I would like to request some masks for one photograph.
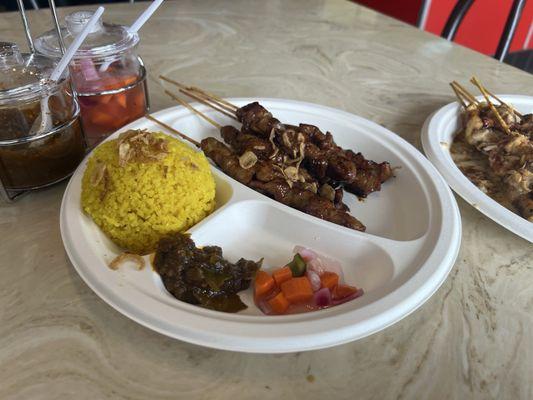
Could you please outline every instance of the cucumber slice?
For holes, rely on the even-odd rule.
[[[300,277],[304,275],[306,271],[306,263],[299,253],[296,253],[292,261],[288,264],[287,265],[291,270],[293,277]]]

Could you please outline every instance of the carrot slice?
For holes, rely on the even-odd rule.
[[[340,284],[335,287],[332,292],[332,298],[335,300],[339,300],[349,296],[355,293],[358,289],[355,287],[347,285],[344,285]]]
[[[333,290],[335,286],[337,286],[339,281],[339,277],[336,273],[328,271],[325,271],[320,275],[321,285],[323,288],[327,288],[331,291]]]
[[[113,96],[114,95],[100,95],[100,96],[96,98],[98,99],[97,101],[101,104],[108,104],[111,100]]]
[[[287,300],[292,304],[299,303],[307,301],[311,299],[313,295],[312,287],[307,277],[306,276],[289,279],[291,280],[286,281],[281,284],[281,290]]]
[[[129,77],[125,77],[122,82],[123,86],[128,86],[136,82],[138,78],[135,76],[131,76]]]
[[[275,286],[275,282],[273,278],[265,271],[259,270],[256,274],[255,279],[255,283],[254,287],[255,293],[256,298],[262,297],[272,290]]]
[[[284,282],[292,278],[292,272],[290,268],[288,267],[284,267],[278,269],[274,271],[272,275],[277,285],[279,286]]]
[[[114,95],[114,98],[115,102],[123,108],[127,108],[127,100],[126,93],[118,93]]]
[[[93,124],[100,125],[107,125],[112,124],[114,123],[114,119],[113,115],[106,112],[99,111],[95,109],[91,113],[90,117],[89,118]]]
[[[272,311],[276,314],[284,314],[287,310],[290,304],[283,294],[284,293],[280,292],[274,297],[268,301],[268,303],[272,309]]]

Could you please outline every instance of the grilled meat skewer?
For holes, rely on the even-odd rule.
[[[352,151],[343,149],[335,143],[332,136],[329,132],[325,134],[313,125],[301,124],[297,127],[290,125],[283,125],[267,110],[255,101],[236,110],[236,116],[243,125],[243,131],[252,132],[260,137],[267,138],[274,132],[278,144],[288,152],[294,151],[299,142],[305,142],[305,165],[315,176],[319,180],[329,179],[344,184],[347,189],[361,197],[365,197],[371,192],[380,190],[382,183],[392,176],[392,170],[387,162],[379,164],[365,159],[360,153],[356,154]]]
[[[511,134],[504,133],[495,126],[494,120],[488,107],[484,107],[471,105],[467,107],[465,115],[465,139],[467,143],[474,147],[483,154],[487,156],[490,168],[507,184],[515,197],[531,192],[533,188],[533,144],[528,137],[513,130]]]
[[[342,188],[335,189],[327,183],[321,183],[301,165],[286,165],[285,163],[292,156],[280,151],[273,146],[271,142],[254,135],[242,132],[230,125],[221,127],[220,130],[221,135],[225,142],[239,154],[243,154],[247,152],[253,152],[257,157],[259,166],[256,173],[257,177],[260,181],[267,182],[275,178],[280,179],[287,179],[289,178],[285,172],[289,166],[289,172],[296,173],[296,177],[293,176],[293,181],[291,185],[317,193],[321,189],[319,194],[334,203],[335,207],[349,212],[348,206],[342,202]]]
[[[237,153],[242,154],[247,151],[253,151],[259,159],[270,159],[277,163],[282,163],[283,159],[282,154],[275,154],[275,149],[269,141],[254,135],[240,131],[233,126],[229,125],[220,128],[220,133],[224,141],[234,149]]]
[[[345,211],[337,209],[333,203],[309,191],[289,186],[284,180],[276,180],[268,182],[254,181],[249,182],[251,187],[270,197],[284,204],[324,220],[359,231],[364,231],[366,228],[362,223]]]
[[[346,188],[361,197],[365,197],[373,191],[380,190],[381,184],[393,175],[389,163],[378,164],[372,161],[368,161],[359,153],[356,159],[352,160],[349,154],[344,154],[345,150],[335,144],[330,133],[323,134],[316,126],[302,124],[298,127],[282,124],[269,112],[257,102],[251,103],[243,107],[239,108],[216,96],[194,87],[188,87],[163,76],[161,78],[179,87],[181,92],[207,105],[220,112],[227,113],[235,113],[236,119],[242,123],[242,132],[246,134],[251,133],[259,137],[272,141],[273,133],[280,145],[279,135],[289,131],[297,131],[300,137],[303,132],[306,145],[315,144],[321,150],[329,150],[325,153],[321,153],[314,148],[309,150],[306,158],[307,168],[313,171],[316,179],[323,183],[332,181],[333,185],[342,184],[348,184]],[[183,104],[183,101],[167,91],[171,97]],[[288,148],[288,153],[297,153],[295,148]],[[202,117],[211,122],[206,116]]]
[[[309,190],[296,185],[291,188],[285,180],[281,179],[273,174],[272,180],[266,181],[262,181],[259,179],[253,179],[254,175],[260,176],[260,167],[264,168],[266,164],[257,164],[248,169],[243,168],[239,163],[239,158],[235,152],[226,145],[214,138],[210,137],[202,140],[201,147],[205,154],[210,158],[226,173],[242,183],[273,198],[278,201],[284,204],[317,217],[355,230],[364,231],[365,227],[362,223],[352,216],[345,210],[337,208],[334,203]]]
[[[204,152],[222,171],[247,186],[252,180],[255,173],[255,169],[246,169],[240,166],[238,157],[235,152],[226,145],[213,137],[209,137],[201,140],[200,147]]]

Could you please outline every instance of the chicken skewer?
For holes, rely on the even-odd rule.
[[[496,97],[488,92],[474,76],[472,83],[479,88],[487,103],[473,102],[474,97],[465,89],[455,82],[451,85],[465,110],[464,135],[465,141],[486,157],[489,167],[506,188],[506,196],[517,209],[520,215],[533,222],[533,144],[528,136],[519,130],[524,119],[527,124],[526,117],[517,112],[503,101],[497,98],[500,104],[496,106],[491,102],[490,97]]]
[[[255,165],[249,168],[244,168],[241,164],[238,154],[225,144],[212,137],[208,137],[200,142],[199,146],[210,159],[224,172],[238,181],[288,206],[322,219],[354,230],[365,231],[365,226],[359,221],[344,210],[336,208],[333,203],[310,191],[296,187],[290,187],[287,182],[281,179],[275,179],[265,182],[255,178],[257,169]],[[150,115],[146,117],[152,121],[196,145],[199,143]]]

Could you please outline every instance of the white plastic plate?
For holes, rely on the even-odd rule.
[[[455,102],[443,107],[427,118],[422,129],[421,139],[423,148],[428,158],[438,170],[453,190],[457,193],[467,202],[487,216],[505,228],[527,240],[533,243],[533,224],[504,207],[484,193],[467,178],[454,163],[450,153],[450,149],[454,136],[461,127],[459,103]],[[533,112],[533,97],[514,95],[497,95],[504,101],[512,105],[519,111],[525,114]]]
[[[272,353],[298,351],[328,347],[361,338],[385,328],[406,316],[426,301],[443,282],[451,269],[457,256],[461,235],[460,217],[455,199],[444,181],[429,162],[413,147],[395,134],[372,122],[345,112],[313,104],[279,99],[257,99],[281,121],[295,124],[302,122],[314,124],[333,133],[335,139],[341,146],[363,152],[368,159],[386,160],[399,167],[396,177],[384,184],[381,192],[372,194],[362,203],[350,194],[345,197],[353,215],[367,225],[367,233],[361,233],[329,223],[284,206],[242,185],[212,167],[217,184],[217,210],[190,230],[197,245],[220,245],[228,259],[234,262],[240,257],[256,260],[264,256],[264,268],[280,267],[290,259],[294,245],[302,245],[339,260],[343,265],[346,282],[365,288],[364,296],[336,307],[304,314],[280,316],[264,316],[253,304],[251,288],[240,296],[250,307],[239,314],[229,314],[205,309],[179,301],[166,292],[158,275],[149,267],[140,272],[124,266],[115,272],[106,266],[120,252],[80,208],[81,179],[86,166],[86,159],[71,178],[63,199],[60,220],[62,237],[66,251],[80,276],[101,298],[120,312],[141,324],[163,334],[189,342],[211,347],[238,351]],[[198,140],[210,136],[220,137],[217,130],[183,107],[175,107],[155,113],[157,118]],[[160,127],[145,119],[141,119],[122,129],[145,128],[161,131]],[[198,108],[222,124],[236,123],[197,103]],[[256,99],[230,99],[233,104],[244,105]]]

